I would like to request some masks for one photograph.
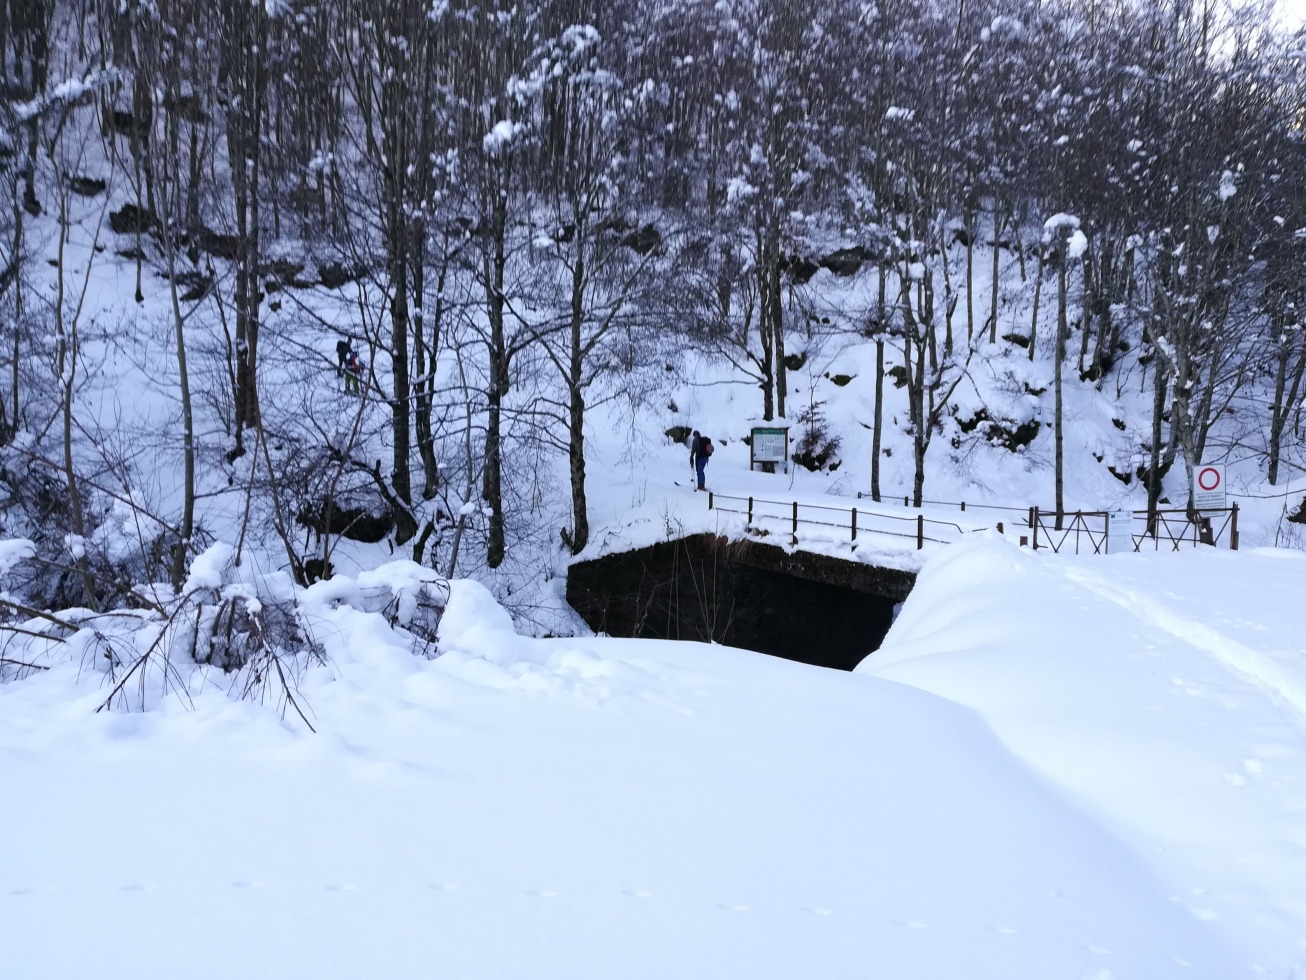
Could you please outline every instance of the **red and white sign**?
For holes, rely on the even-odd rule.
[[[1193,502],[1194,508],[1198,510],[1221,510],[1226,508],[1225,469],[1224,464],[1203,464],[1194,471]]]

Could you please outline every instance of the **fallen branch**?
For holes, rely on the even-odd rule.
[[[30,663],[9,658],[4,658],[0,657],[0,667],[5,666],[15,666],[21,668],[35,670],[49,670],[50,666]]]

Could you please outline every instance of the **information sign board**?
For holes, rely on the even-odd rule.
[[[781,428],[758,428],[754,427],[751,436],[752,462],[757,463],[772,462],[785,462],[787,458],[787,429]]]
[[[1134,551],[1133,528],[1134,515],[1132,510],[1109,511],[1107,519],[1107,554],[1129,553]]]

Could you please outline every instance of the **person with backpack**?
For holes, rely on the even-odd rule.
[[[706,491],[705,482],[705,469],[710,457],[715,450],[709,437],[702,436],[698,430],[694,430],[691,442],[691,451],[690,458],[691,466],[696,470],[697,480],[696,491]]]
[[[352,349],[349,341],[343,338],[338,340],[336,345],[337,361],[337,378],[343,378],[344,377],[349,356]]]
[[[345,392],[358,394],[362,393],[360,384],[362,371],[361,362],[356,352],[350,349],[345,366]]]

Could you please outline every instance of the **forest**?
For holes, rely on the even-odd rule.
[[[1269,5],[1192,0],[829,0],[811,5],[765,0],[0,0],[0,430],[5,533],[33,540],[37,561],[15,593],[33,608],[115,608],[152,581],[182,587],[191,560],[220,537],[240,550],[265,541],[302,585],[328,575],[339,536],[377,542],[449,576],[500,567],[513,550],[560,529],[539,526],[539,459],[566,459],[564,548],[578,554],[591,542],[587,440],[595,411],[631,413],[657,398],[688,355],[748,381],[760,419],[797,415],[788,377],[818,343],[860,341],[875,350],[870,493],[879,499],[883,418],[893,405],[910,436],[916,502],[926,493],[927,454],[958,413],[953,394],[974,364],[997,353],[1050,359],[1056,508],[1064,501],[1062,394],[1068,386],[1144,385],[1151,414],[1116,422],[1140,433],[1136,475],[1154,508],[1176,463],[1191,477],[1223,419],[1221,453],[1260,466],[1270,486],[1290,476],[1302,427],[1306,237],[1305,38],[1281,27]],[[305,392],[335,374],[337,340],[363,352],[364,391],[342,411],[324,409]],[[988,404],[967,420],[975,439],[1021,423],[1008,404]],[[1006,304],[997,283],[1007,276],[1029,286],[1033,302]],[[164,409],[132,422],[138,381]]]

